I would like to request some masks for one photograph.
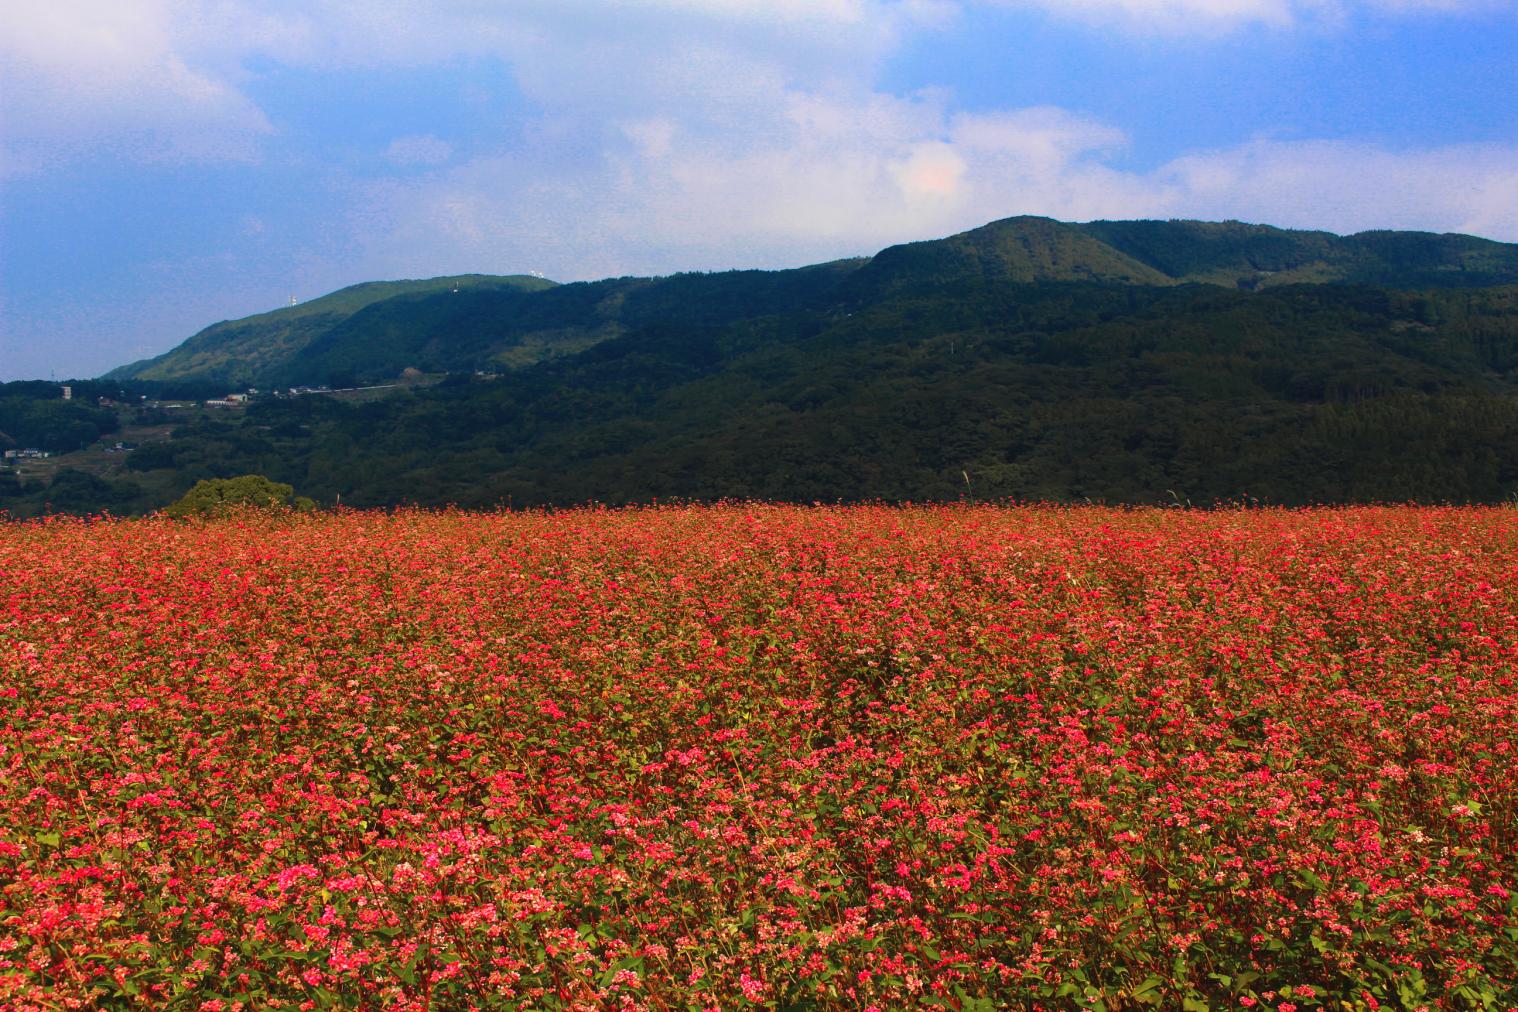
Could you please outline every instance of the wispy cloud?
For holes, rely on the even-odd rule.
[[[117,3],[110,0],[15,0],[0,13],[0,89],[6,120],[4,139],[8,164],[39,167],[106,150],[114,157],[183,160],[247,159],[256,156],[258,141],[272,130],[265,113],[240,90],[240,60],[269,47],[284,30],[281,22],[243,4],[180,4],[157,0]]]
[[[1056,16],[1153,31],[1213,31],[1252,22],[1281,26],[1291,25],[1297,18],[1300,4],[1295,0],[994,0],[1007,6],[1025,6],[1041,8]]]
[[[1292,143],[1261,141],[1226,150],[1193,154],[1176,159],[1152,178],[1170,205],[1190,215],[1204,217],[1247,216],[1280,224],[1348,231],[1390,227],[1463,232],[1518,242],[1518,145],[1466,145],[1395,151],[1353,142],[1324,140]]]
[[[421,6],[400,0],[250,3],[245,0],[11,0],[0,14],[0,102],[5,103],[4,166],[11,170],[45,167],[110,151],[111,158],[215,161],[256,157],[260,141],[277,129],[248,94],[249,63],[256,59],[315,69],[430,66],[467,56],[495,56],[511,66],[523,90],[544,107],[621,113],[652,102],[699,96],[702,105],[732,113],[773,78],[813,82],[866,75],[906,32],[940,20],[954,8],[945,0],[588,0],[526,0],[508,5],[483,5],[467,0],[444,0]]]
[[[539,161],[513,156],[476,160],[424,180],[383,184],[366,197],[364,255],[369,274],[408,275],[445,260],[451,269],[544,270],[563,279],[727,266],[781,266],[869,252],[891,243],[952,232],[1004,216],[1029,212],[1069,219],[1156,217],[1236,218],[1347,232],[1388,226],[1470,232],[1518,242],[1518,145],[1464,146],[1396,151],[1345,141],[1287,142],[1262,140],[1231,148],[1190,153],[1147,173],[1118,168],[1126,136],[1112,126],[1052,107],[987,114],[954,113],[942,94],[897,98],[873,94],[777,93],[769,116],[749,121],[741,137],[687,129],[672,118],[634,123],[593,163],[559,164],[545,147]]]
[[[1283,29],[1307,26],[1342,28],[1365,16],[1401,16],[1423,14],[1463,15],[1502,10],[1506,0],[981,0],[999,6],[1041,9],[1056,17],[1146,34],[1215,35],[1253,24]]]
[[[492,54],[507,62],[538,114],[515,145],[473,138],[474,158],[460,161],[450,140],[428,134],[397,137],[383,153],[399,172],[394,179],[352,184],[351,243],[375,273],[414,274],[435,270],[536,267],[568,277],[725,264],[772,264],[853,252],[1025,211],[1071,218],[1148,215],[1250,216],[1284,223],[1352,228],[1401,223],[1518,237],[1511,147],[1393,152],[1346,141],[1289,144],[1260,142],[1229,150],[1188,154],[1151,173],[1132,173],[1116,167],[1126,139],[1120,128],[1056,107],[960,113],[950,92],[886,95],[874,87],[881,62],[907,35],[944,24],[957,7],[943,0],[695,0],[525,0],[505,8],[448,0],[421,9],[400,0],[262,4],[25,0],[7,15],[2,44],[15,61],[0,75],[20,113],[9,133],[13,150],[67,157],[69,130],[152,157],[248,158],[272,125],[241,89],[252,54],[310,67],[429,65],[465,54]],[[1457,13],[1483,6],[1476,0],[971,0],[1044,6],[1065,16],[1126,18],[1151,24],[1287,24],[1355,9]]]
[[[1054,16],[1148,31],[1213,33],[1252,23],[1279,26],[1328,21],[1358,12],[1455,15],[1499,8],[1497,0],[633,0],[521,0],[505,6],[446,0],[420,6],[403,0],[267,0],[12,0],[0,15],[0,94],[6,118],[3,163],[10,170],[42,167],[106,152],[113,158],[209,161],[254,159],[276,126],[249,96],[250,61],[261,59],[310,68],[430,66],[466,56],[492,56],[510,65],[523,91],[546,112],[616,119],[659,112],[666,105],[717,120],[744,117],[782,88],[810,91],[869,86],[884,59],[908,37],[952,23],[957,10],[980,4],[1042,9]]]

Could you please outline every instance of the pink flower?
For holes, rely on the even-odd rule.
[[[747,971],[743,971],[740,975],[740,988],[745,998],[754,1002],[759,1002],[763,1000],[766,990],[766,986],[763,981],[751,977]]]

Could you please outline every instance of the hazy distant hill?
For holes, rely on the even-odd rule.
[[[1467,236],[1374,231],[1348,237],[1231,222],[1155,221],[1063,223],[1044,218],[1018,216],[944,239],[893,246],[871,257],[787,271],[736,271],[652,279],[627,278],[560,286],[537,278],[473,276],[359,285],[298,306],[211,326],[163,356],[114,370],[107,378],[267,386],[378,381],[412,368],[433,372],[512,370],[575,353],[654,321],[710,324],[835,306],[848,311],[906,292],[975,281],[1031,284],[1077,282],[1156,287],[1198,282],[1246,291],[1294,283],[1353,283],[1400,289],[1484,287],[1518,282],[1518,247]]]

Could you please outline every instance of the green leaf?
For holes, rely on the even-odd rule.
[[[1328,883],[1321,877],[1309,869],[1301,869],[1298,873],[1299,878],[1307,885],[1311,887],[1316,891],[1322,891],[1328,888]]]
[[[618,973],[624,970],[632,970],[642,976],[644,967],[643,956],[630,956],[619,960],[606,969],[600,977],[599,983],[602,988],[608,987]]]
[[[995,1012],[996,1005],[989,999],[970,996],[961,986],[956,985],[954,989],[955,996],[959,999],[961,1012]]]

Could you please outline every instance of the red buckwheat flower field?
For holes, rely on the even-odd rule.
[[[547,513],[243,514],[205,523],[59,519],[0,527],[0,1008],[845,1008],[1509,1008],[1518,996],[1518,514],[1511,509],[1135,510],[1042,507],[822,508],[729,505]]]

